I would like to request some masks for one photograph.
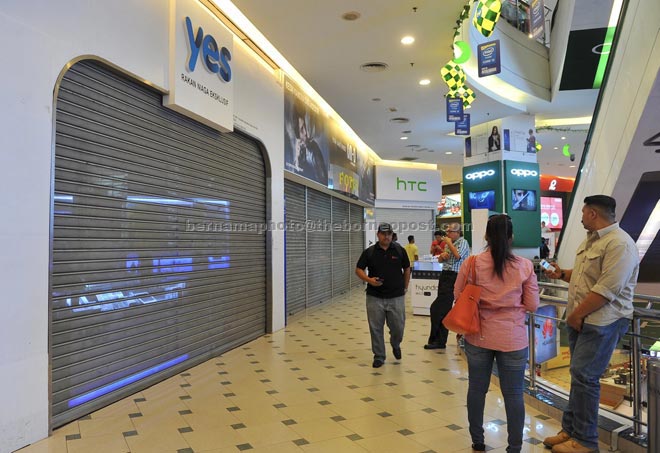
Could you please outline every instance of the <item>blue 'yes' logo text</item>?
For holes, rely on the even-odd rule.
[[[190,72],[194,71],[201,49],[201,57],[206,67],[210,72],[219,74],[220,78],[226,82],[231,81],[231,69],[229,63],[231,59],[231,52],[225,47],[219,48],[215,39],[210,35],[205,36],[202,27],[198,28],[196,36],[193,31],[193,27],[190,17],[185,17],[188,40],[190,48],[190,57],[187,66]]]

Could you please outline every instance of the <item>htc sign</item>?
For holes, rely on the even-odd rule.
[[[383,166],[379,165],[376,168],[376,199],[383,200],[419,201],[438,202],[441,198],[441,174],[438,170]]]
[[[232,69],[233,35],[196,0],[171,0],[170,9],[169,65],[168,94],[164,96],[164,105],[219,130],[224,132],[233,130],[234,103],[234,87]]]

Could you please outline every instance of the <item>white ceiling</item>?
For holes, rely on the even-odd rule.
[[[444,96],[448,90],[439,73],[441,67],[453,57],[451,46],[456,21],[466,0],[328,0],[233,0],[235,4],[243,13],[351,127],[381,158],[397,160],[403,157],[418,157],[417,162],[440,163],[446,183],[460,181],[460,169],[463,163],[463,138],[447,135],[453,131],[453,123],[446,123]],[[556,126],[580,131],[540,130],[535,135],[544,148],[538,155],[542,173],[560,176],[575,176],[576,169],[569,166],[579,164],[588,126]],[[534,106],[532,113],[539,119],[588,116],[592,114],[597,94],[596,90],[586,90],[579,92],[563,92],[550,103]],[[473,125],[520,113],[517,109],[503,105],[475,90],[478,96],[470,111]],[[366,62],[385,62],[389,67],[385,72],[363,72],[359,67]],[[563,144],[569,142],[577,160],[572,162],[560,152]],[[351,11],[360,12],[360,18],[352,22],[342,19],[343,14]],[[401,45],[400,40],[405,35],[415,36],[415,43],[410,46]],[[405,117],[411,120],[406,124],[395,124],[389,120],[395,117]],[[424,78],[432,80],[429,86],[419,86],[418,81]],[[401,140],[402,131],[410,130],[409,140]],[[419,152],[406,145],[419,145]]]

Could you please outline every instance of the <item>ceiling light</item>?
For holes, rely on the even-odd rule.
[[[448,151],[444,153],[447,155],[450,155],[454,153],[450,151]]]
[[[409,45],[415,42],[415,38],[411,36],[405,36],[401,39],[401,43],[405,45]]]
[[[574,168],[577,166],[575,165],[570,165],[569,168]]]
[[[402,140],[406,140],[409,138],[407,136],[403,136],[399,138]]]
[[[564,136],[562,136],[561,139],[564,140],[567,138]]]
[[[361,17],[360,13],[356,11],[350,11],[345,13],[341,16],[344,20],[348,21],[352,21],[356,20]]]
[[[557,150],[558,150],[558,147],[555,147],[552,149]]]
[[[429,79],[423,79],[419,81],[419,85],[425,86],[430,84],[431,83]]]

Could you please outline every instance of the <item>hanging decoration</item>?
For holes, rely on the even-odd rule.
[[[464,85],[459,87],[455,90],[450,90],[447,94],[448,97],[460,98],[463,100],[463,104],[464,108],[470,108],[472,102],[476,99],[476,95],[473,90],[466,85]]]
[[[464,41],[457,40],[453,44],[453,51],[454,57],[452,61],[453,62],[460,65],[466,62],[470,59],[471,53],[470,49],[469,44]]]
[[[444,66],[442,68],[440,72],[443,79],[448,85],[450,90],[455,90],[459,87],[464,85],[466,80],[466,76],[464,72],[460,66],[454,62],[450,61]]]
[[[535,147],[536,151],[539,152],[542,150],[542,146],[540,142],[537,141]]]
[[[570,157],[571,154],[570,149],[570,144],[565,144],[562,151],[564,156],[569,157]]]
[[[478,4],[477,4],[473,20],[473,24],[478,31],[485,37],[490,37],[500,16],[502,7],[500,0],[479,0]]]

